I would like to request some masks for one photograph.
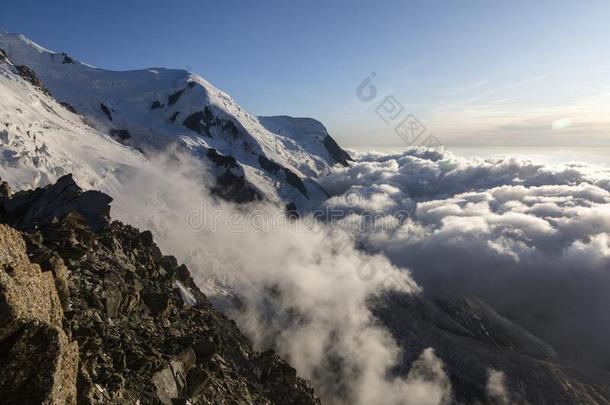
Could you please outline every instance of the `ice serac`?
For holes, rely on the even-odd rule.
[[[300,210],[315,207],[327,195],[315,181],[317,177],[328,172],[331,166],[338,163],[345,165],[350,159],[349,155],[338,146],[320,123],[315,120],[285,117],[257,118],[240,107],[230,96],[216,88],[199,76],[184,70],[157,68],[121,72],[101,69],[85,64],[66,54],[53,52],[43,48],[21,35],[0,33],[0,46],[9,62],[32,73],[40,82],[38,87],[47,92],[36,96],[57,112],[56,107],[43,97],[52,95],[61,107],[60,117],[72,122],[68,123],[55,117],[56,127],[74,130],[74,124],[88,126],[88,132],[102,133],[120,143],[144,152],[164,150],[170,145],[177,144],[207,162],[211,148],[218,155],[236,160],[231,167],[210,163],[220,188],[227,187],[238,191],[220,194],[238,200],[262,198],[279,203],[295,203]],[[23,95],[7,75],[0,80],[0,86],[12,86],[16,99]],[[261,157],[279,166],[283,169],[271,172],[260,164]],[[4,121],[10,125],[12,121],[5,117]],[[83,117],[84,122],[71,114]]]

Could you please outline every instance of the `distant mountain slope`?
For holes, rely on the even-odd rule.
[[[323,124],[316,120],[309,118],[297,118],[286,116],[270,116],[266,117],[259,117],[259,122],[268,130],[279,135],[287,137],[295,141],[306,151],[315,156],[323,157],[324,162],[335,162],[347,166],[352,159],[348,153],[341,149],[327,131]],[[320,167],[321,171],[325,170],[325,167]]]
[[[314,207],[327,195],[315,182],[316,177],[327,172],[333,164],[345,164],[350,158],[332,139],[321,124],[313,120],[307,120],[322,129],[324,136],[308,131],[295,135],[295,124],[303,121],[284,117],[275,120],[266,117],[263,123],[240,107],[232,98],[195,74],[182,70],[158,68],[121,72],[99,69],[80,62],[66,54],[53,52],[43,48],[21,35],[0,33],[0,46],[14,65],[29,67],[53,97],[70,110],[83,115],[88,125],[124,144],[143,150],[161,150],[173,143],[177,143],[203,159],[212,161],[221,188],[237,187],[245,179],[245,185],[253,187],[253,192],[227,196],[239,200],[260,197],[283,203],[295,202],[299,208]]]
[[[378,301],[375,306],[374,313],[396,340],[404,352],[402,364],[394,371],[398,374],[406,374],[422,349],[432,346],[443,361],[453,389],[454,404],[570,404],[593,405],[610,403],[610,375],[607,371],[566,362],[559,357],[549,345],[497,313],[483,302],[476,299],[449,299],[391,294]],[[493,373],[499,378],[494,385]]]

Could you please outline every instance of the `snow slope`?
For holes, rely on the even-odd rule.
[[[46,184],[67,173],[73,173],[76,180],[85,187],[111,189],[120,183],[119,176],[134,170],[144,170],[147,163],[142,154],[136,150],[123,145],[83,122],[82,117],[69,111],[18,74],[16,67],[9,62],[0,60],[0,177],[9,180],[17,188],[27,188]]]
[[[303,120],[286,117],[271,117],[260,119],[243,110],[232,98],[195,74],[182,70],[158,68],[121,72],[100,69],[80,62],[66,54],[53,52],[43,48],[21,35],[0,33],[0,46],[15,65],[26,65],[32,69],[57,100],[85,117],[87,124],[98,131],[112,136],[124,144],[143,150],[162,150],[175,142],[202,158],[213,156],[218,177],[224,176],[225,183],[234,184],[236,177],[245,179],[256,191],[259,196],[273,201],[287,203],[294,202],[301,209],[317,206],[327,195],[315,182],[315,178],[328,172],[331,166],[338,163],[347,164],[341,156],[329,153],[326,136],[331,139],[322,125],[315,120],[307,120],[308,125],[302,125]],[[231,156],[236,160],[234,164],[221,158]],[[2,99],[15,95],[2,91]]]
[[[352,160],[350,156],[338,146],[329,134],[323,124],[316,120],[311,118],[296,118],[288,116],[270,116],[268,117],[259,117],[259,121],[268,130],[278,135],[292,139],[307,152],[314,156],[322,157],[320,164],[319,171],[324,173],[327,169],[326,164],[329,162],[335,162],[347,166],[348,162]]]

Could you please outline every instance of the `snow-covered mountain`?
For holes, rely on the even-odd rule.
[[[151,230],[156,242],[188,264],[199,287],[233,317],[256,345],[278,349],[329,403],[370,403],[415,404],[610,403],[610,375],[607,364],[598,369],[566,362],[551,344],[524,327],[514,314],[538,306],[544,309],[532,320],[572,336],[572,322],[555,324],[555,316],[578,317],[582,295],[562,295],[563,282],[548,290],[535,286],[541,300],[528,296],[528,289],[514,296],[527,299],[510,308],[503,285],[523,286],[543,280],[533,269],[561,264],[579,269],[569,279],[579,281],[590,265],[596,278],[582,278],[587,293],[606,294],[604,288],[589,291],[607,262],[607,217],[608,177],[594,181],[572,166],[562,172],[518,160],[467,161],[436,151],[419,149],[393,155],[361,154],[355,163],[335,142],[321,123],[309,118],[251,116],[227,95],[200,77],[186,71],[157,68],[126,72],[107,71],[79,62],[71,56],[46,50],[21,35],[0,33],[0,178],[19,189],[45,185],[70,172],[80,186],[105,192],[114,198],[112,209],[117,218]],[[73,257],[75,251],[84,253],[82,260],[107,261],[117,256],[126,268],[110,268],[109,273],[145,271],[164,296],[171,287],[171,274],[158,270],[157,260],[138,259],[140,253],[153,249],[151,234],[131,230],[95,240],[86,233],[54,232],[55,227],[73,229],[79,222],[59,217],[73,208],[78,188],[68,176],[50,188],[12,195],[0,184],[0,213],[19,224],[42,213],[51,227],[30,226],[37,249],[62,237],[71,248],[61,250],[77,284],[91,270]],[[319,207],[351,216],[342,224],[366,224],[371,208],[383,214],[381,225],[359,235],[357,246],[389,255],[364,255],[341,229],[322,226],[306,233],[288,226],[263,233],[255,221],[231,222],[246,208],[193,191],[201,184],[230,200],[247,201],[260,198],[302,210]],[[117,278],[103,276],[102,291],[87,281],[70,294],[95,297],[78,303],[97,307],[93,315],[118,298],[131,302],[146,301],[129,277],[123,294]],[[192,164],[195,177],[176,172],[154,152],[168,150],[169,160],[182,150],[206,167]],[[197,227],[184,226],[200,200],[216,211],[197,214],[219,220],[211,232],[195,232]],[[454,292],[460,287],[470,293],[475,274],[492,285],[484,297],[461,297]],[[247,219],[286,217],[276,207],[260,204]],[[431,275],[423,294],[410,273],[395,264],[413,266],[414,274]],[[583,336],[593,329],[603,340],[606,316],[597,324],[581,323]],[[603,314],[605,300],[595,309],[588,298],[582,313]],[[488,297],[498,292],[504,311],[492,306]],[[414,214],[398,222],[393,214],[397,208]],[[452,294],[424,294],[435,286]],[[565,255],[558,254],[569,239],[573,242]],[[96,299],[106,289],[106,305]],[[347,198],[354,190],[360,198],[354,202]],[[293,369],[285,381],[294,386]],[[513,281],[526,273],[523,284]],[[129,385],[139,383],[130,373]],[[581,281],[569,285],[576,292]],[[333,194],[331,199],[318,181]]]
[[[105,182],[109,188],[115,186],[120,171],[147,165],[140,152],[117,142],[103,132],[94,128],[83,121],[82,116],[72,112],[57,102],[36,79],[32,71],[22,66],[16,66],[10,62],[4,53],[0,50],[0,176],[9,179],[19,188],[26,188],[46,184],[67,173],[73,173],[78,181],[86,187],[95,188]]]
[[[0,47],[4,52],[0,79],[2,139],[2,175],[21,186],[30,186],[48,182],[70,170],[81,183],[93,187],[123,165],[144,165],[146,152],[163,150],[175,143],[205,161],[210,161],[217,183],[215,190],[229,199],[244,201],[261,198],[284,204],[295,203],[300,210],[316,206],[328,195],[315,181],[316,177],[326,174],[334,164],[347,165],[350,158],[335,142],[321,123],[311,119],[283,117],[257,118],[241,108],[232,98],[195,74],[182,70],[159,68],[120,72],[101,69],[85,64],[66,54],[49,51],[21,35],[0,32]]]

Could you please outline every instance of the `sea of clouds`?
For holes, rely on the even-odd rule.
[[[421,293],[408,270],[394,266],[384,255],[369,255],[355,248],[353,236],[342,229],[318,222],[311,217],[287,220],[284,209],[268,203],[237,205],[214,198],[202,184],[201,178],[211,178],[199,161],[175,152],[151,158],[150,170],[124,174],[122,190],[114,190],[113,216],[144,229],[151,229],[164,252],[173,254],[188,265],[194,279],[213,302],[239,324],[258,350],[274,349],[297,369],[298,375],[312,381],[318,395],[330,404],[391,404],[433,405],[447,403],[451,397],[451,387],[442,362],[431,347],[423,351],[407,376],[393,376],[391,371],[401,360],[400,349],[387,331],[374,318],[368,306],[368,301],[390,289],[410,294]],[[362,263],[376,267],[378,276],[372,279],[361,277],[356,270]]]
[[[288,221],[282,208],[266,203],[238,205],[220,201],[209,194],[201,179],[210,178],[200,163],[179,154],[154,158],[151,171],[134,173],[124,178],[125,190],[116,190],[113,215],[153,232],[162,249],[187,263],[199,285],[222,310],[235,319],[259,350],[274,348],[314,385],[318,394],[328,402],[339,404],[443,404],[451,401],[451,384],[433,347],[423,351],[407,376],[394,376],[391,371],[401,360],[401,349],[369,310],[370,300],[391,289],[413,294],[478,297],[553,346],[563,357],[610,368],[609,332],[610,274],[610,174],[603,170],[581,165],[550,166],[519,159],[464,159],[443,151],[415,148],[399,154],[362,153],[348,168],[338,167],[319,181],[332,195],[316,212]],[[509,404],[501,369],[489,371],[488,395]]]
[[[324,205],[346,211],[343,228],[349,230],[370,251],[383,253],[394,265],[409,268],[414,278],[427,294],[447,296],[478,296],[497,310],[548,342],[564,357],[606,368],[610,367],[610,289],[610,173],[606,169],[579,164],[550,166],[522,159],[464,159],[444,151],[414,148],[400,154],[363,153],[349,168],[337,168],[332,175],[322,179],[321,184],[334,195]],[[370,219],[372,211],[384,226],[377,226]],[[403,220],[395,221],[396,212],[403,212]],[[359,228],[354,223],[371,224]]]

